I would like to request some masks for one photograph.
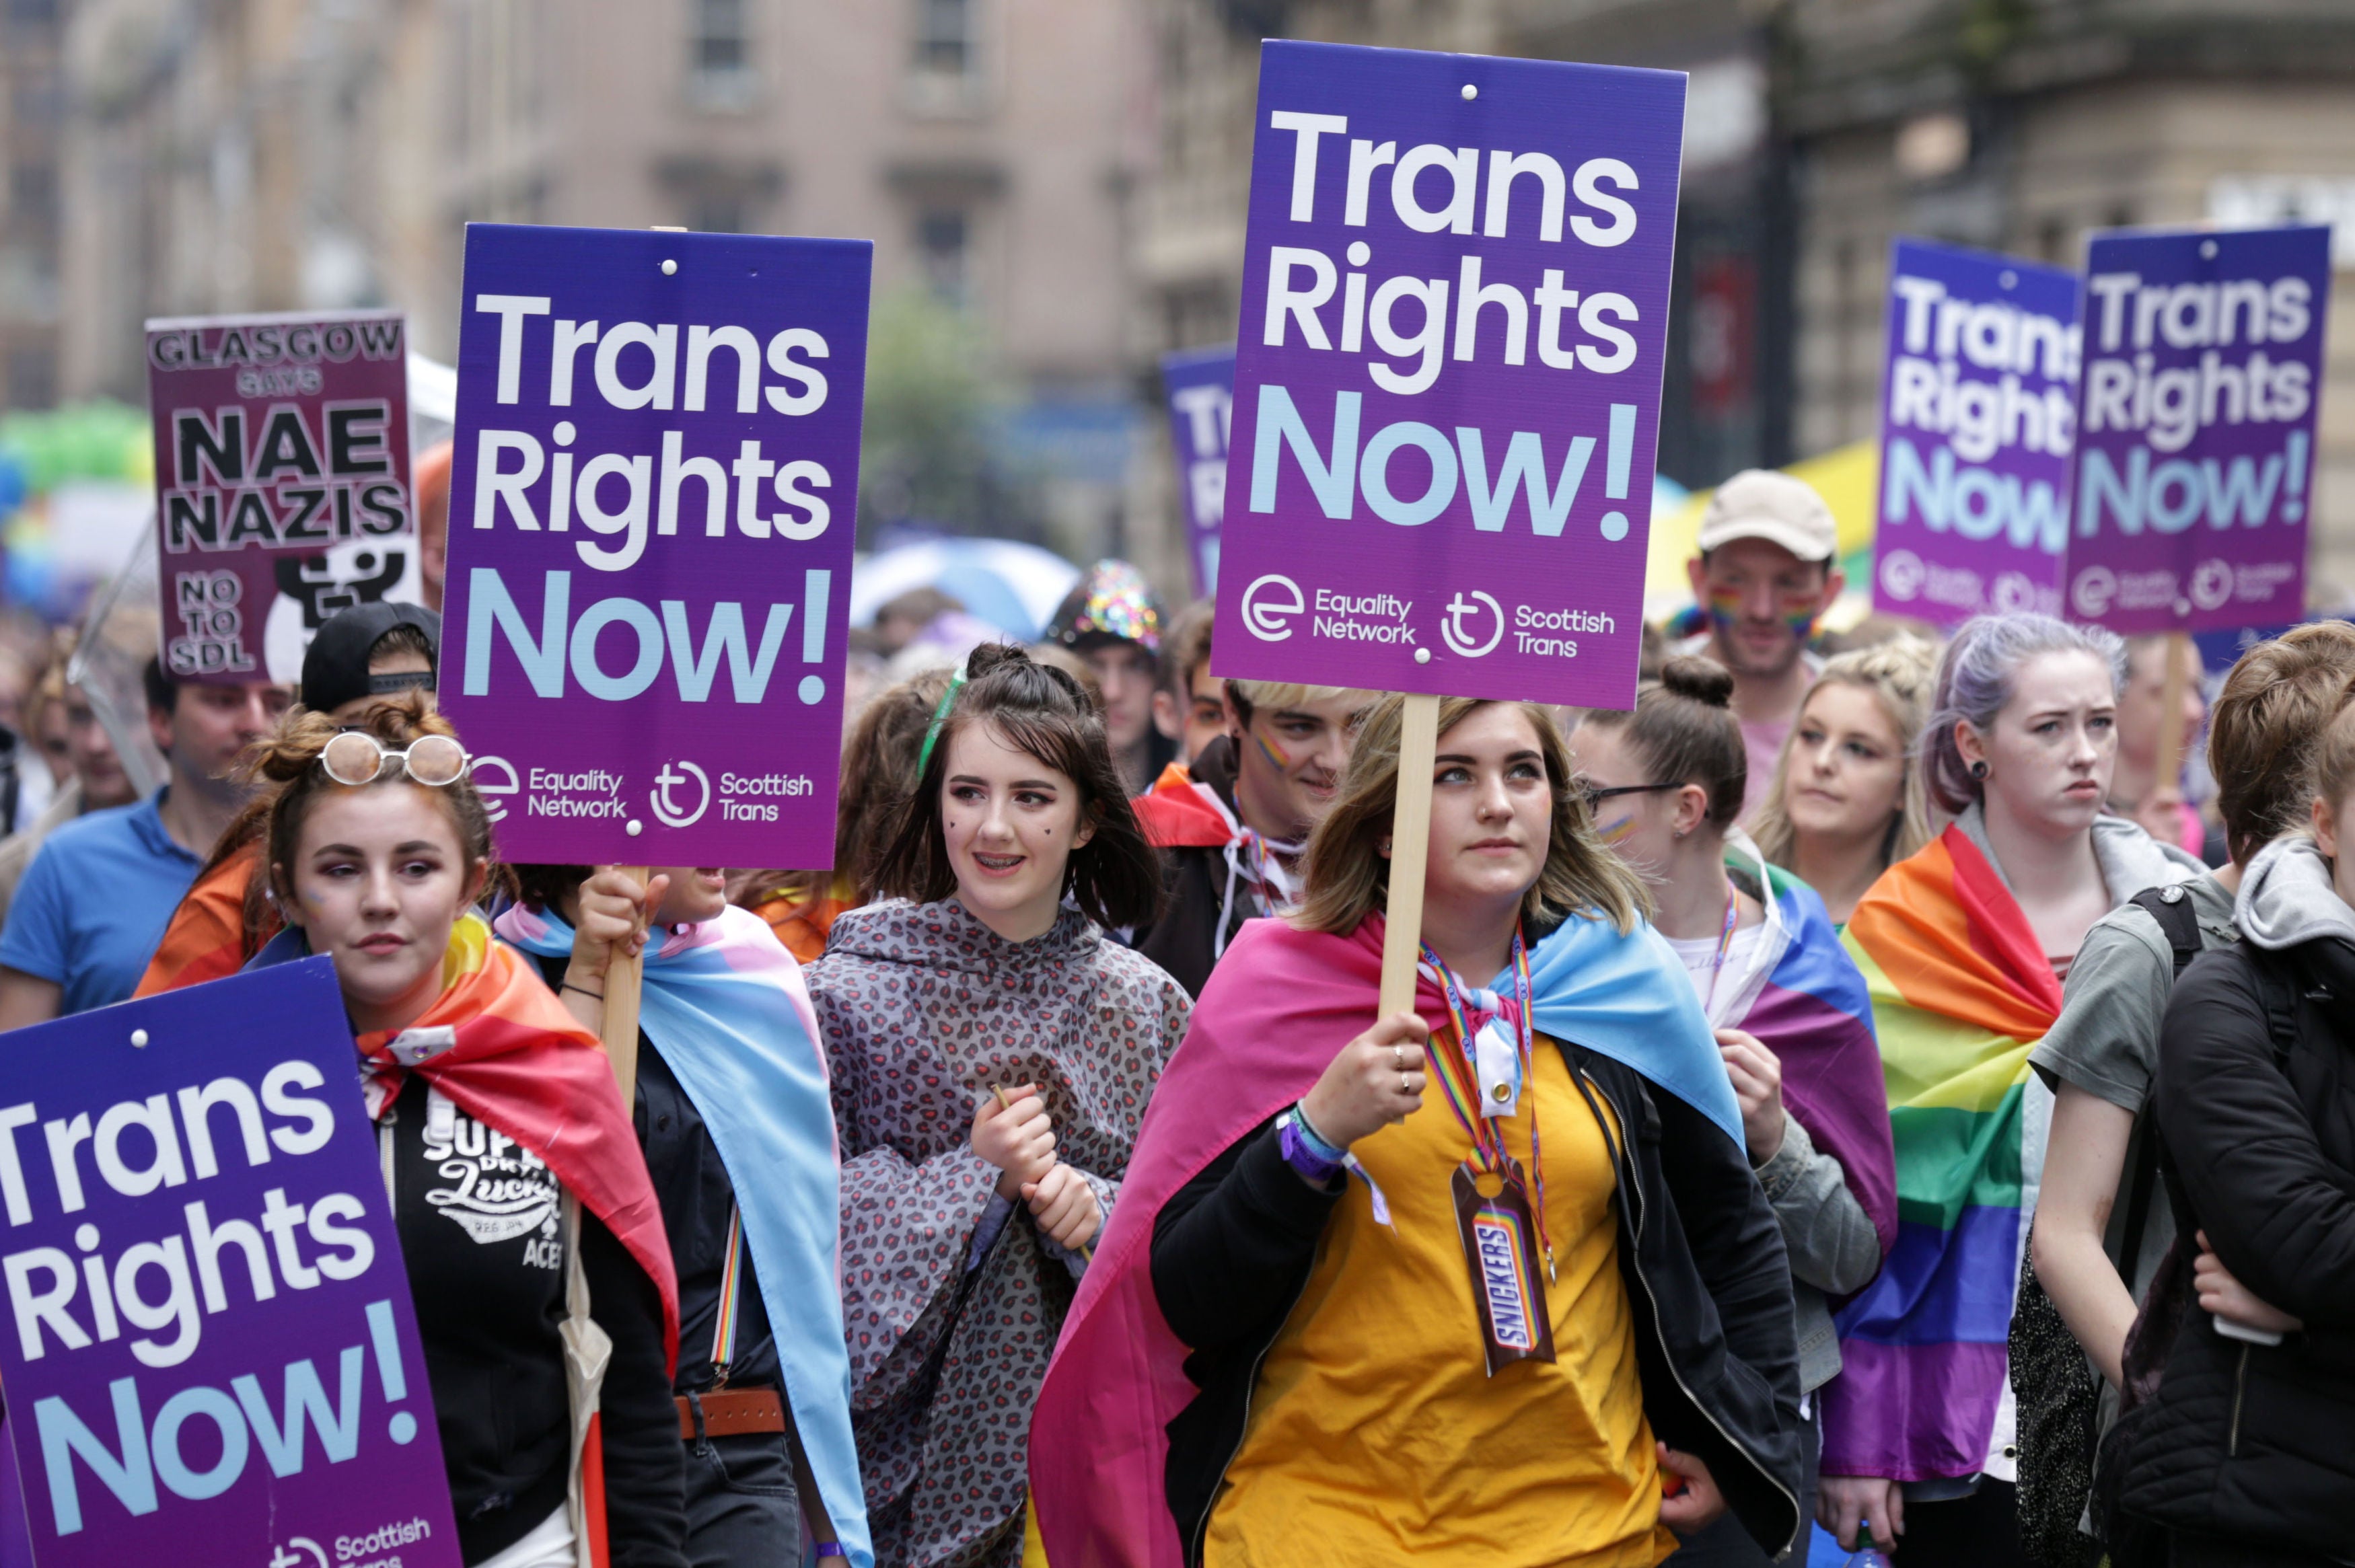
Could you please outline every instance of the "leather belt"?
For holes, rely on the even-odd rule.
[[[682,1441],[695,1441],[698,1436],[697,1414],[699,1405],[701,1436],[715,1437],[751,1434],[782,1434],[787,1430],[781,1393],[772,1388],[704,1393],[677,1398]]]

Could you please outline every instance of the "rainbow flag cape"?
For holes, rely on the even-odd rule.
[[[2030,1050],[2056,1019],[2062,990],[2020,907],[1983,851],[1957,826],[1883,875],[1857,908],[1844,939],[1870,994],[1895,1149],[1898,1230],[1880,1277],[1837,1315],[1844,1371],[1824,1389],[1823,1472],[1915,1480],[1980,1473],[2005,1384],[2008,1339],[2022,1234],[2024,1110]]]

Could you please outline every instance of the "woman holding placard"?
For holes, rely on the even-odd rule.
[[[1792,874],[1819,894],[1835,926],[1844,926],[1862,895],[1889,866],[1916,853],[1931,835],[1929,811],[1920,773],[1912,764],[1929,706],[1937,651],[1918,639],[1906,637],[1846,652],[1828,661],[1811,685],[1781,750],[1768,791],[1748,821],[1751,834],[1768,863]]]
[[[883,902],[841,914],[807,979],[829,1056],[842,1160],[842,1277],[853,1373],[853,1415],[878,1563],[1011,1563],[1020,1558],[1026,1486],[1022,1460],[1033,1401],[1075,1285],[1121,1186],[1144,1106],[1184,1026],[1188,1000],[1174,980],[1104,934],[1150,918],[1160,893],[1159,868],[1129,806],[1099,717],[1075,681],[1011,648],[983,646],[940,705],[919,763],[917,791],[877,870]]]
[[[1391,696],[1370,710],[1333,809],[1308,845],[1305,902],[1291,920],[1246,926],[1204,991],[1184,1047],[1158,1088],[1124,1198],[1050,1371],[1032,1431],[1036,1510],[1053,1563],[1340,1565],[1409,1559],[1500,1564],[1654,1564],[1730,1508],[1770,1556],[1800,1532],[1799,1391],[1787,1273],[1774,1215],[1747,1167],[1733,1091],[1677,959],[1645,922],[1642,885],[1598,841],[1552,718],[1533,704],[1440,701],[1422,933],[1424,971],[1413,1011],[1375,1017],[1403,704]]]
[[[2030,613],[1967,621],[1943,653],[1921,761],[1928,794],[1956,821],[1920,852],[1891,868],[1857,906],[1845,938],[1870,991],[1898,1158],[1900,1205],[1910,1216],[1878,1281],[1838,1314],[1844,1372],[1825,1391],[1820,1517],[1847,1545],[1867,1520],[1881,1542],[1900,1536],[1906,1568],[1997,1568],[2023,1561],[2013,1499],[2018,1451],[2005,1350],[2026,1224],[2043,1157],[2051,1096],[2030,1071],[2029,1055],[2060,1012],[2062,981],[2091,926],[2139,891],[2200,874],[2198,861],[2103,810],[2116,752],[2115,713],[2124,648],[2115,635]]]
[[[847,1405],[848,1373],[838,1287],[838,1171],[826,1064],[802,971],[761,916],[730,905],[720,871],[689,866],[654,867],[644,878],[617,867],[518,866],[521,899],[496,920],[496,934],[530,954],[581,1027],[602,1035],[608,968],[617,952],[639,952],[644,966],[632,1119],[654,1180],[678,1284],[683,1354],[674,1382],[679,1440],[685,1445],[687,1555],[701,1568],[762,1568],[802,1561],[802,1543],[835,1548],[855,1568],[871,1562]]]
[[[1747,751],[1730,704],[1733,677],[1705,658],[1670,658],[1659,681],[1644,683],[1632,713],[1599,711],[1584,718],[1572,742],[1604,838],[1655,889],[1655,925],[1678,956],[1700,999],[1738,1098],[1747,1154],[1779,1222],[1794,1279],[1802,1387],[1811,1394],[1838,1374],[1840,1357],[1828,1301],[1863,1289],[1879,1271],[1898,1228],[1890,1124],[1865,984],[1813,889],[1764,861],[1732,826],[1746,792]],[[1689,1545],[1678,1562],[1764,1564],[1758,1547],[1721,1523]],[[1810,1510],[1819,1431],[1812,1418],[1806,1427]],[[1805,736],[1810,722],[1805,705],[1794,732]]]
[[[353,1025],[416,1309],[464,1561],[473,1568],[568,1568],[587,1559],[581,1535],[602,1532],[614,1568],[684,1568],[680,1447],[667,1372],[677,1342],[675,1280],[654,1192],[603,1053],[516,951],[497,943],[473,907],[493,874],[489,821],[452,727],[413,694],[373,705],[352,725],[302,713],[257,747],[254,769],[272,789],[264,840],[272,894],[289,926],[252,960],[258,966],[317,954],[331,955]],[[603,1508],[588,1498],[573,1432],[591,1398],[599,1413]],[[584,1388],[565,1341],[601,1335],[612,1343],[601,1389]]]

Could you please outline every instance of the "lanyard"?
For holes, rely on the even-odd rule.
[[[1712,962],[1709,988],[1703,999],[1704,1014],[1708,1014],[1713,1004],[1714,994],[1736,927],[1738,916],[1737,895],[1730,885],[1721,932]]]
[[[1487,1115],[1479,1096],[1473,1033],[1465,1024],[1466,989],[1428,944],[1423,944],[1423,958],[1436,975],[1456,1038],[1456,1050],[1443,1051],[1435,1036],[1426,1042],[1426,1051],[1454,1116],[1473,1141],[1473,1160],[1487,1173],[1501,1172],[1508,1159],[1495,1118]],[[1533,989],[1523,937],[1518,927],[1512,945],[1512,968],[1518,1008],[1518,1050],[1523,1083],[1530,1088],[1530,1128],[1539,1237],[1550,1279],[1554,1273],[1554,1257],[1546,1221],[1545,1180],[1538,1113],[1534,1094]]]

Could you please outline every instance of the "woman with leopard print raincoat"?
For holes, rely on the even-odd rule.
[[[1129,809],[1097,715],[1074,682],[1008,648],[976,652],[970,680],[952,688],[920,770],[920,786],[878,877],[890,900],[841,915],[807,980],[828,1051],[842,1157],[843,1282],[853,1382],[853,1417],[879,1567],[1017,1563],[1022,1552],[1026,1446],[1033,1402],[1092,1242],[1115,1200],[1147,1097],[1184,1030],[1188,1000],[1174,980],[1103,933],[1150,917],[1161,885],[1154,856]]]

